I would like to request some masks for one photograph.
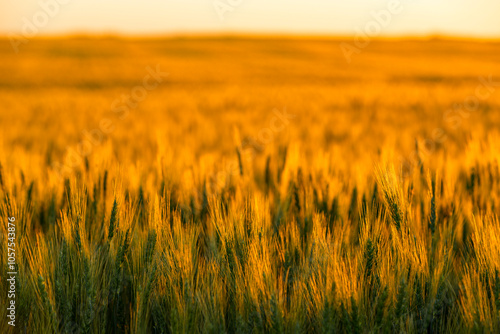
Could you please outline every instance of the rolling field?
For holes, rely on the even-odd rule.
[[[347,63],[338,44],[353,41],[313,38],[192,37],[164,39],[72,38],[30,40],[15,54],[8,40],[0,40],[0,268],[0,333],[53,333],[476,333],[500,332],[500,42],[426,40],[373,40]],[[9,300],[15,300],[15,327],[8,326]],[[16,285],[6,279],[15,268]],[[15,267],[10,267],[9,254],[15,253]],[[6,298],[15,286],[15,298]]]

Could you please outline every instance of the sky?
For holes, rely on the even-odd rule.
[[[249,33],[355,35],[364,31],[376,36],[413,36],[440,35],[468,37],[500,38],[500,0],[312,0],[126,0],[0,0],[0,35],[12,34],[63,35],[70,34],[171,35],[199,33]]]

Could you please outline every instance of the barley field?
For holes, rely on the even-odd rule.
[[[0,262],[1,268],[0,297],[0,333],[498,333],[500,329],[500,42],[430,39],[374,40],[348,63],[338,45],[349,40],[314,38],[219,37],[137,39],[75,37],[32,39],[15,55],[8,40],[0,40]],[[15,247],[15,327],[9,325],[7,296],[11,287],[9,257],[12,242]],[[8,221],[15,218],[15,234]]]

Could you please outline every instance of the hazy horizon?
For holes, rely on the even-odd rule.
[[[149,6],[131,1],[120,2],[113,0],[103,3],[93,0],[82,2],[71,0],[29,0],[22,3],[17,3],[11,0],[1,0],[0,35],[22,34],[31,29],[26,27],[32,25],[37,36],[94,35],[139,36],[159,36],[205,34],[218,35],[237,34],[308,35],[350,37],[364,31],[372,23],[380,25],[370,33],[372,37],[419,37],[436,36],[491,39],[500,38],[500,24],[495,15],[500,12],[500,3],[489,0],[480,0],[474,3],[465,1],[442,0],[437,3],[429,0],[379,0],[370,2],[359,0],[348,3],[328,3],[317,0],[307,3],[295,1],[287,3],[281,0],[269,4],[262,0],[226,0],[204,1],[195,0],[162,2],[156,0],[149,2]],[[389,5],[397,9],[387,17]]]

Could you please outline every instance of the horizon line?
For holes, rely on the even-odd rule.
[[[33,37],[25,37],[30,40],[58,40],[65,39],[69,40],[74,39],[101,39],[138,40],[160,40],[193,39],[256,39],[254,40],[275,39],[304,40],[353,40],[357,35],[347,34],[319,33],[272,32],[235,32],[193,32],[171,33],[134,33],[112,32],[77,32],[40,34]],[[500,37],[460,35],[437,33],[431,33],[427,34],[395,34],[375,36],[370,36],[369,39],[373,41],[448,41],[481,42],[489,42],[496,43],[500,42]],[[9,40],[14,36],[20,36],[20,34],[0,32],[0,40]]]

